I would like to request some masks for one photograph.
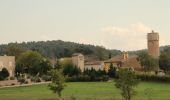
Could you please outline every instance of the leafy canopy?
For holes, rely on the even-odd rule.
[[[126,100],[131,100],[133,96],[134,94],[135,96],[136,90],[135,92],[134,87],[138,85],[139,81],[136,76],[135,74],[136,73],[128,69],[121,69],[117,72],[118,78],[119,79],[115,79],[115,86],[121,90],[121,94],[124,98]]]

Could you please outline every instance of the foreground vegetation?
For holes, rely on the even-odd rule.
[[[69,98],[75,98],[78,100],[95,100],[93,99],[102,100],[120,100],[122,99],[120,93],[120,92],[115,86],[113,82],[73,82],[65,84],[67,85],[64,91],[63,92],[63,97],[68,99]],[[57,95],[53,93],[49,89],[48,85],[47,84],[45,85],[36,85],[24,87],[18,87],[8,88],[4,88],[0,89],[0,98],[3,100],[46,100],[52,100],[57,98]],[[168,100],[170,99],[169,94],[170,96],[170,84],[162,83],[145,82],[141,82],[136,88],[137,94],[135,97],[135,100]]]

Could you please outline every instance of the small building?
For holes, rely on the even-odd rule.
[[[15,74],[15,57],[13,56],[8,56],[4,55],[6,56],[0,56],[0,71],[4,68],[6,68],[8,70],[10,78],[11,76],[12,78]]]
[[[85,69],[90,69],[88,70],[93,69],[97,71],[100,70],[104,70],[104,62],[102,61],[92,61],[90,62],[86,62],[85,65]]]
[[[74,66],[76,66],[81,69],[82,73],[84,70],[84,55],[80,53],[74,53],[72,56],[72,62]]]
[[[122,68],[131,68],[138,71],[141,70],[142,70],[142,68],[140,64],[138,56],[134,55],[129,56],[127,52],[123,52],[122,55],[120,55],[113,57],[110,59],[105,61],[104,64],[104,69],[107,73],[109,69],[111,64],[115,67]]]

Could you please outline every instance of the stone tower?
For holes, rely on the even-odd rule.
[[[82,73],[84,70],[84,55],[80,53],[76,53],[72,55],[72,59],[73,65],[81,69]]]
[[[147,38],[148,50],[148,54],[152,56],[154,58],[159,58],[160,53],[159,48],[159,34],[156,32],[152,31],[152,32],[147,34]]]

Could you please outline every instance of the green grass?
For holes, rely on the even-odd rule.
[[[73,96],[77,98],[77,100],[94,100],[96,97],[96,100],[111,100],[111,98],[115,99],[116,100],[120,100],[121,98],[120,91],[117,89],[115,87],[113,82],[76,82],[74,83],[67,83],[67,87],[66,88],[63,92],[63,96],[66,98]],[[4,88],[0,89],[0,100],[41,100],[43,99],[44,100],[56,98],[56,94],[54,94],[49,90],[48,85],[34,85],[32,86],[22,87]],[[162,83],[145,82],[141,82],[137,88],[136,87],[137,93],[136,97],[135,95],[135,100],[149,100],[150,96],[152,99],[153,100],[170,100],[170,84]]]

